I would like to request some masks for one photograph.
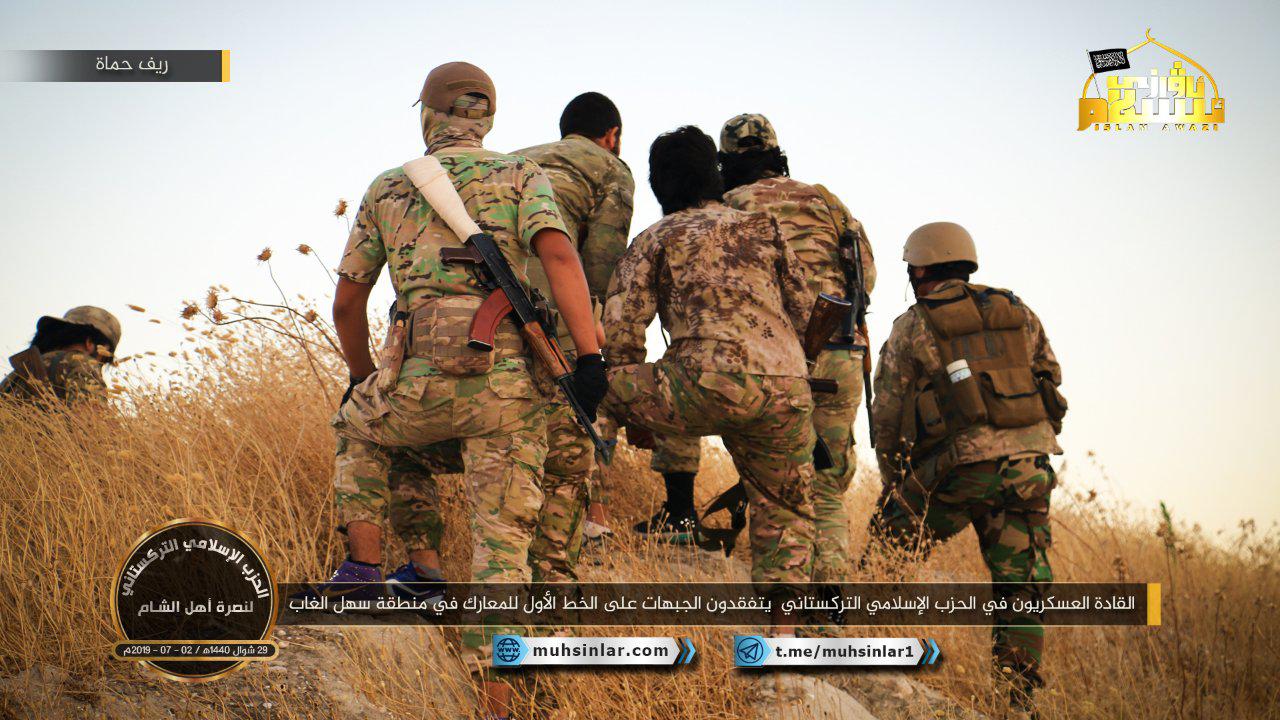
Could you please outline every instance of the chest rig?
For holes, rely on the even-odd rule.
[[[926,322],[942,364],[917,381],[911,434],[919,450],[925,452],[967,428],[984,424],[999,428],[1021,428],[1049,419],[1030,355],[1026,308],[1012,292],[961,282],[920,299],[913,309]]]

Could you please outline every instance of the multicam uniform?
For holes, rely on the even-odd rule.
[[[614,270],[627,245],[633,207],[634,183],[631,172],[621,159],[585,136],[570,134],[561,140],[516,151],[537,163],[550,179],[566,230],[577,246],[592,297],[603,298]],[[593,477],[600,477],[600,469],[594,461],[594,448],[587,434],[581,430],[572,411],[544,372],[535,374],[547,402],[548,450],[543,487],[545,500],[532,553],[535,576],[550,581],[574,579],[576,560],[582,544],[582,524],[588,499],[597,489],[591,485]],[[551,298],[550,287],[539,259],[530,259],[528,271],[531,285],[547,298]],[[562,322],[558,339],[570,358],[575,354],[572,340]]]
[[[570,135],[558,141],[518,151],[514,154],[536,162],[552,184],[558,209],[569,236],[576,240],[592,296],[603,298],[614,267],[626,246],[631,217],[634,183],[629,169],[619,158],[582,135]],[[574,567],[582,542],[581,526],[594,468],[594,448],[589,437],[580,429],[570,406],[561,400],[560,392],[537,366],[534,378],[546,399],[547,450],[542,487],[544,499],[529,557],[535,581],[565,581],[575,579]],[[434,454],[411,452],[397,455],[392,466],[392,522],[408,549],[438,549],[442,529],[436,489],[427,469],[440,461]],[[527,275],[532,286],[549,300],[552,293],[540,260],[530,257]],[[573,356],[573,343],[566,327],[561,327],[557,338],[568,355]]]
[[[45,365],[50,387],[57,398],[68,402],[91,401],[106,404],[108,396],[103,376],[103,364],[82,351],[55,350],[41,354],[41,359]],[[38,399],[38,391],[16,372],[12,372],[0,382],[0,394],[26,400]]]
[[[384,527],[390,501],[388,477],[392,462],[391,448],[419,447],[458,438],[469,492],[474,503],[472,581],[530,581],[528,553],[542,499],[540,484],[546,448],[543,402],[531,378],[527,350],[511,320],[501,325],[492,354],[472,350],[464,345],[470,318],[487,293],[466,268],[442,264],[438,251],[462,244],[417,191],[400,167],[378,176],[365,196],[338,272],[346,279],[367,284],[375,282],[382,266],[387,264],[399,299],[412,313],[409,348],[394,387],[385,391],[379,387],[380,370],[355,389],[333,421],[338,437],[335,481],[339,514],[344,523],[361,520]],[[536,165],[520,157],[483,150],[480,141],[491,125],[492,117],[465,119],[422,106],[423,131],[428,151],[441,162],[477,223],[493,236],[517,275],[522,276],[535,234],[544,229],[563,230],[549,181]]]
[[[953,536],[972,523],[994,582],[996,597],[1029,599],[1039,596],[1040,588],[1026,583],[1053,581],[1046,551],[1050,543],[1049,498],[1056,481],[1047,456],[1063,452],[1054,438],[1066,404],[1057,391],[1062,374],[1038,317],[1011,293],[949,279],[939,284],[897,320],[883,348],[875,378],[875,439],[887,493],[871,524],[873,541],[924,549]],[[994,653],[996,660],[1030,685],[1038,684],[1044,634],[1039,616],[1003,611],[995,616]],[[963,358],[970,374],[958,372],[954,382],[944,367]]]
[[[751,508],[752,580],[758,583],[805,583],[810,577],[813,534],[809,494],[812,477],[812,402],[807,385],[805,362],[794,328],[804,322],[813,302],[795,258],[768,215],[733,210],[721,203],[711,201],[665,216],[639,235],[623,257],[612,282],[604,313],[613,369],[605,405],[622,423],[674,435],[721,435],[744,481]],[[674,328],[671,345],[659,363],[645,363],[645,330],[657,313],[665,327]]]

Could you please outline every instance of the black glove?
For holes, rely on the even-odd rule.
[[[606,376],[606,364],[602,355],[598,353],[578,356],[576,363],[576,367],[573,377],[574,388],[580,402],[589,419],[594,423],[597,418],[597,409],[608,389],[608,382]]]
[[[349,376],[349,384],[341,399],[339,407],[341,408],[350,398],[354,389],[365,380],[367,379],[367,376],[355,377],[357,376]]]

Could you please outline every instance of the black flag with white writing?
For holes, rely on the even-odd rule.
[[[1090,60],[1094,73],[1100,73],[1117,70],[1129,69],[1130,65],[1127,51],[1123,48],[1088,51]]]

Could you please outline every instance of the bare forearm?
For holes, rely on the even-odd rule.
[[[581,264],[569,238],[563,232],[547,229],[538,233],[534,240],[534,245],[545,270],[556,307],[567,325],[579,356],[600,352],[587,282]]]
[[[375,369],[374,363],[369,351],[369,330],[367,312],[367,302],[372,286],[364,285],[342,278],[339,282],[333,308],[334,323],[338,336],[339,342],[351,376],[356,377],[364,377],[373,373]]]

